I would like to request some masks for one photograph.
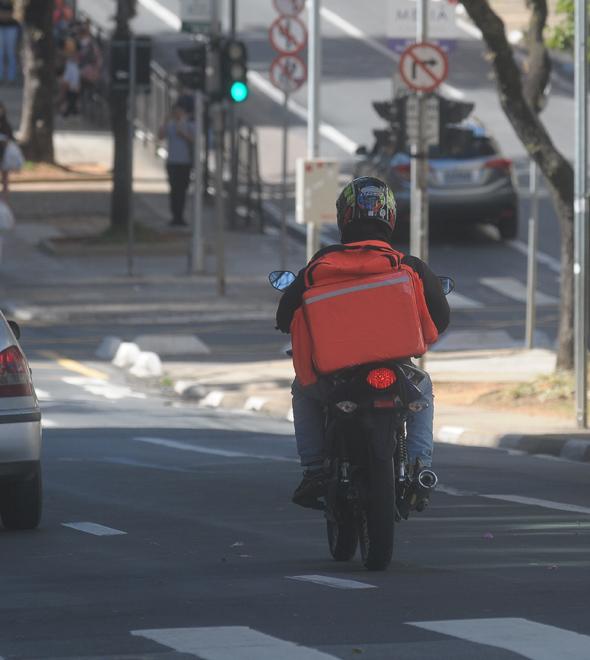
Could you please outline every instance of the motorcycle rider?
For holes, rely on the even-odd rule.
[[[346,249],[347,244],[368,241],[379,241],[386,247],[391,247],[392,234],[396,221],[396,205],[392,191],[385,183],[375,177],[359,177],[350,182],[342,191],[337,201],[337,222],[340,233],[341,243],[324,248],[317,252],[307,266],[299,272],[296,279],[284,292],[280,300],[276,316],[276,325],[283,333],[289,333],[293,316],[302,303],[302,297],[306,289],[305,272],[314,261],[329,252]],[[318,508],[317,498],[325,494],[328,476],[324,469],[324,406],[319,385],[308,385],[303,388],[295,378],[292,388],[294,423],[297,447],[303,469],[303,478],[293,495],[293,502],[302,506]],[[423,468],[431,467],[433,444],[433,396],[431,379],[427,376],[418,387],[429,405],[421,411],[410,416],[407,422],[408,451],[414,476]],[[408,255],[403,257],[402,262],[413,269],[422,280],[427,308],[439,334],[447,328],[450,318],[450,310],[438,278],[422,260]],[[425,495],[415,506],[421,511],[429,501]]]

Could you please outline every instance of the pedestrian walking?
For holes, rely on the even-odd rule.
[[[60,82],[61,100],[60,105],[62,117],[67,117],[71,115],[76,115],[79,113],[78,104],[80,94],[81,80],[81,76],[76,45],[73,39],[67,38],[64,50],[66,55],[66,59],[63,73]]]
[[[7,162],[7,151],[12,145],[18,149],[18,147],[14,141],[14,136],[12,128],[9,122],[6,109],[3,103],[0,102],[0,170],[2,185],[2,193],[5,198],[9,190],[9,172],[16,169],[11,163]]]
[[[178,103],[173,106],[169,120],[162,126],[159,133],[160,139],[166,139],[168,153],[166,166],[170,190],[170,205],[172,218],[169,224],[173,226],[182,226],[187,224],[184,218],[184,211],[187,191],[189,184],[193,158],[193,145],[195,129],[195,124],[190,119],[185,109]]]
[[[0,82],[15,83],[17,76],[17,50],[20,31],[20,26],[13,14],[13,4],[12,0],[0,0]]]

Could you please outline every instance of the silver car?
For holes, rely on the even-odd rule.
[[[42,440],[41,413],[32,380],[30,367],[18,341],[20,330],[15,322],[7,320],[0,311],[0,517],[5,529],[33,529],[40,523],[42,503],[41,453]]]

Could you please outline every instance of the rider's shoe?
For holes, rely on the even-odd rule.
[[[303,507],[322,510],[326,507],[318,498],[325,496],[327,491],[328,480],[328,476],[322,467],[318,468],[310,468],[304,471],[302,480],[294,492],[292,502]]]

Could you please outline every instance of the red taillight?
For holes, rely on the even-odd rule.
[[[381,390],[386,389],[395,383],[397,379],[395,372],[387,368],[377,368],[379,369],[374,369],[369,372],[366,380],[369,385],[375,389]]]
[[[11,346],[0,353],[0,397],[32,396],[32,386],[29,368],[25,359],[18,347]]]
[[[499,159],[494,159],[487,161],[484,165],[485,168],[497,170],[510,171],[512,164],[512,160],[508,159],[498,158]]]
[[[393,172],[401,178],[408,180],[410,179],[411,171],[411,166],[408,162],[407,164],[399,164],[393,167],[392,168]]]

